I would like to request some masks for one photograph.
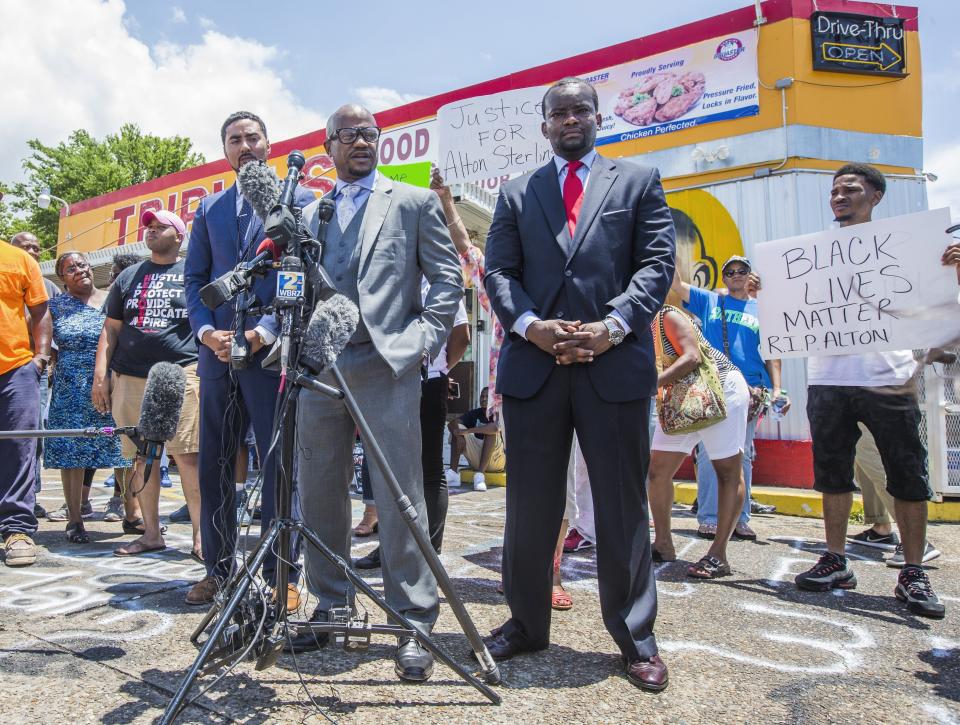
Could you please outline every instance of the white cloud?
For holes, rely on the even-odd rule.
[[[938,178],[936,182],[928,182],[927,188],[929,207],[932,209],[944,207],[950,207],[952,215],[955,220],[960,220],[960,142],[952,145],[938,148],[931,151],[928,156],[924,171],[936,174]]]
[[[372,86],[356,88],[352,91],[362,105],[373,113],[413,102],[421,99],[426,96],[416,94],[404,93],[388,88]]]
[[[183,9],[177,6],[172,6],[172,22],[177,23],[186,23],[187,19],[186,15]]]
[[[198,21],[201,27],[205,29],[211,29],[215,27],[215,22],[211,19],[205,16],[199,16]]]
[[[275,67],[279,51],[258,42],[207,30],[199,43],[191,45],[163,43],[151,48],[135,38],[125,28],[125,6],[121,0],[49,0],[43,3],[4,3],[4,21],[0,26],[0,45],[8,57],[17,57],[17,72],[6,75],[0,87],[0,136],[6,141],[0,159],[0,179],[11,181],[22,178],[21,159],[29,154],[25,140],[36,137],[49,144],[61,141],[74,129],[84,128],[100,139],[130,120],[151,134],[188,136],[209,161],[223,157],[218,127],[230,112],[244,108],[264,117],[271,139],[279,140],[323,128],[325,115],[298,102]],[[22,32],[26,28],[36,29],[34,34]]]

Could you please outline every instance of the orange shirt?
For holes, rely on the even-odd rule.
[[[35,306],[48,300],[39,267],[36,261],[25,252],[5,242],[0,242],[0,376],[31,361],[34,353],[29,339],[24,306]]]

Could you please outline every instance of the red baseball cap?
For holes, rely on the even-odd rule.
[[[142,213],[140,220],[141,227],[146,227],[155,219],[165,226],[173,226],[183,239],[186,237],[186,227],[184,221],[176,213],[166,210],[156,210],[148,209]]]

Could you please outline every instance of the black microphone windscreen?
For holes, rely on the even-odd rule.
[[[182,367],[171,363],[161,362],[153,365],[150,370],[145,385],[138,428],[143,439],[152,442],[162,442],[172,440],[176,433],[182,408],[186,383],[186,376]]]
[[[254,212],[261,220],[266,220],[270,211],[279,201],[282,182],[272,167],[261,161],[251,161],[241,166],[237,176],[239,188],[244,198],[249,201]]]
[[[302,169],[305,164],[305,155],[299,150],[293,150],[288,154],[287,162],[288,170],[295,167],[298,171]]]
[[[322,222],[327,223],[331,220],[335,211],[335,206],[332,200],[328,198],[322,198],[319,203],[318,208],[318,214],[319,218]]]
[[[303,362],[316,373],[334,363],[351,338],[359,323],[360,315],[357,306],[348,298],[340,294],[335,294],[327,301],[317,306],[312,315],[305,333],[301,355]]]

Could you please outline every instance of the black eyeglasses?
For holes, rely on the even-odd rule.
[[[333,134],[333,138],[345,144],[352,144],[356,142],[359,137],[368,143],[373,143],[377,141],[381,134],[381,128],[374,126],[366,127],[348,127],[337,129]]]
[[[740,269],[726,270],[723,272],[723,276],[727,277],[738,276],[745,276],[749,274],[750,270],[743,268],[738,268]]]
[[[74,274],[81,271],[85,271],[90,269],[90,265],[85,262],[77,262],[64,268],[63,271],[64,274]]]

